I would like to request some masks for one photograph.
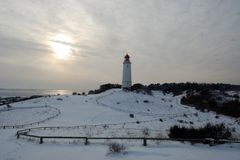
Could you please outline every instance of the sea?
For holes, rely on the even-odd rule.
[[[80,92],[82,91],[75,90],[71,90],[57,89],[59,90],[55,89],[54,90],[52,89],[0,89],[0,97],[4,98],[5,97],[18,97],[16,96],[23,97],[28,97],[34,95],[58,95],[56,94],[65,95],[70,95],[74,92]]]

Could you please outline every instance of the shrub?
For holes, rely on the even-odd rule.
[[[144,128],[142,132],[144,136],[149,136],[149,129],[148,128]]]
[[[130,119],[131,118],[134,118],[134,114],[129,114]]]
[[[57,100],[62,101],[64,99],[60,98],[57,98]]]
[[[103,127],[104,129],[108,129],[110,127],[106,124],[104,124]]]
[[[141,93],[149,95],[153,95],[151,89],[150,89],[142,84],[140,83],[139,83],[132,85],[131,90],[132,91],[136,91],[137,93]]]
[[[233,97],[237,99],[239,99],[239,96],[236,94],[234,94]]]
[[[99,87],[100,88],[95,90],[91,90],[87,93],[90,94],[97,94],[101,93],[110,89],[119,88],[121,88],[121,85],[119,84],[114,84],[106,83],[108,84],[104,84]]]
[[[169,138],[175,138],[192,139],[201,139],[205,138],[222,139],[226,139],[231,137],[231,133],[229,128],[225,127],[224,124],[221,124],[213,125],[209,123],[204,127],[198,128],[192,128],[180,127],[176,125],[170,128]]]
[[[77,95],[77,92],[73,92],[72,95]]]
[[[188,93],[187,96],[181,98],[181,104],[186,105],[194,106],[197,110],[198,109],[203,112],[214,111],[218,114],[221,114],[238,118],[239,116],[240,118],[240,103],[237,99],[229,101],[219,101],[219,97],[217,97],[214,93],[207,90],[203,90],[203,91],[192,93]]]
[[[132,91],[137,90],[141,90],[145,88],[145,86],[144,85],[140,83],[135,83],[137,84],[133,84],[131,87],[131,89]]]
[[[225,127],[226,126],[222,123],[223,124],[211,125],[209,122],[204,128],[205,132],[205,136],[208,138],[221,139],[226,139],[231,137],[231,133],[229,128]]]
[[[170,83],[158,84],[160,83],[155,84],[151,84],[147,86],[148,89],[153,90],[160,90],[164,92],[165,93],[172,93],[176,95],[176,93],[181,93],[179,92],[187,91],[187,93],[196,91],[209,90],[218,90],[222,91],[233,90],[239,90],[240,88],[240,86],[238,85],[225,84],[219,83],[214,84],[198,83],[193,83],[187,82],[185,83]]]
[[[183,123],[185,121],[181,120],[176,120],[180,123]]]
[[[143,102],[145,103],[149,103],[149,100],[144,100]]]
[[[232,132],[236,132],[236,128],[232,128]]]
[[[224,99],[221,97],[217,97],[218,102],[219,101],[222,101]]]
[[[109,153],[125,153],[126,151],[126,147],[122,144],[115,143],[111,143],[110,145],[109,143]]]

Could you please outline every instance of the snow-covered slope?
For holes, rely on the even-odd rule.
[[[180,100],[181,96],[174,97],[169,94],[165,95],[161,92],[154,92],[152,96],[141,94],[142,93],[124,92],[119,89],[113,89],[97,95],[79,96],[58,96],[46,97],[12,104],[14,110],[0,112],[0,124],[22,125],[40,120],[45,119],[51,116],[54,112],[49,108],[39,108],[39,106],[50,106],[60,109],[61,113],[58,117],[32,127],[51,126],[61,126],[65,128],[49,130],[33,130],[32,134],[49,135],[70,135],[74,136],[78,135],[105,136],[125,136],[130,134],[132,136],[138,136],[142,134],[144,129],[148,129],[151,137],[158,136],[167,137],[168,131],[170,127],[176,124],[181,125],[198,127],[204,125],[209,122],[214,124],[223,123],[235,131],[234,136],[239,138],[240,128],[239,122],[236,119],[219,115],[217,118],[215,113],[211,112],[204,113],[197,110],[192,107],[185,106],[180,104]],[[53,159],[66,157],[66,153],[71,153],[70,159],[75,159],[81,156],[85,159],[115,159],[115,156],[106,156],[107,149],[104,144],[93,144],[87,147],[82,145],[82,143],[72,144],[65,146],[58,144],[49,144],[45,143],[41,145],[21,139],[17,140],[14,135],[18,129],[0,129],[0,159],[42,159],[38,153],[39,148],[46,159]],[[131,143],[128,155],[119,158],[130,159],[161,159],[177,159],[203,159],[193,155],[206,154],[206,159],[216,159],[223,156],[226,159],[236,159],[239,155],[240,145],[230,145],[234,148],[229,148],[229,144],[210,148],[204,145],[191,146],[188,144],[170,143],[157,145],[153,148],[143,148],[138,144]],[[50,152],[48,148],[52,148],[57,154]],[[186,154],[186,150],[191,150],[194,152]],[[133,118],[128,115],[133,114]],[[81,148],[76,149],[76,145]],[[166,156],[163,152],[163,149],[166,153]]]
[[[136,93],[130,92],[124,92],[120,90],[110,90],[97,98],[97,103],[104,107],[113,109],[114,110],[128,114],[131,113],[135,115],[135,119],[139,121],[153,120],[155,122],[149,122],[152,124],[146,124],[146,127],[154,128],[164,131],[168,130],[172,126],[176,124],[178,125],[191,127],[189,126],[197,127],[202,126],[208,123],[216,124],[223,123],[230,128],[235,129],[240,134],[240,130],[239,122],[234,118],[229,117],[221,115],[217,115],[213,112],[201,112],[192,107],[188,106],[182,105],[180,103],[181,96],[174,97],[169,94],[165,95],[161,92],[154,92],[153,96]],[[159,121],[160,119],[164,122]]]

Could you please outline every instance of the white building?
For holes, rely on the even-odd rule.
[[[127,90],[131,89],[132,84],[131,75],[131,66],[130,57],[127,53],[124,58],[123,66],[123,70],[122,85],[122,89],[126,89]]]

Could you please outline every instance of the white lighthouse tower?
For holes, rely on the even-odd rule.
[[[127,53],[124,58],[123,66],[123,70],[122,85],[122,89],[126,90],[130,90],[131,88],[132,83],[131,76],[131,66],[130,57]]]

